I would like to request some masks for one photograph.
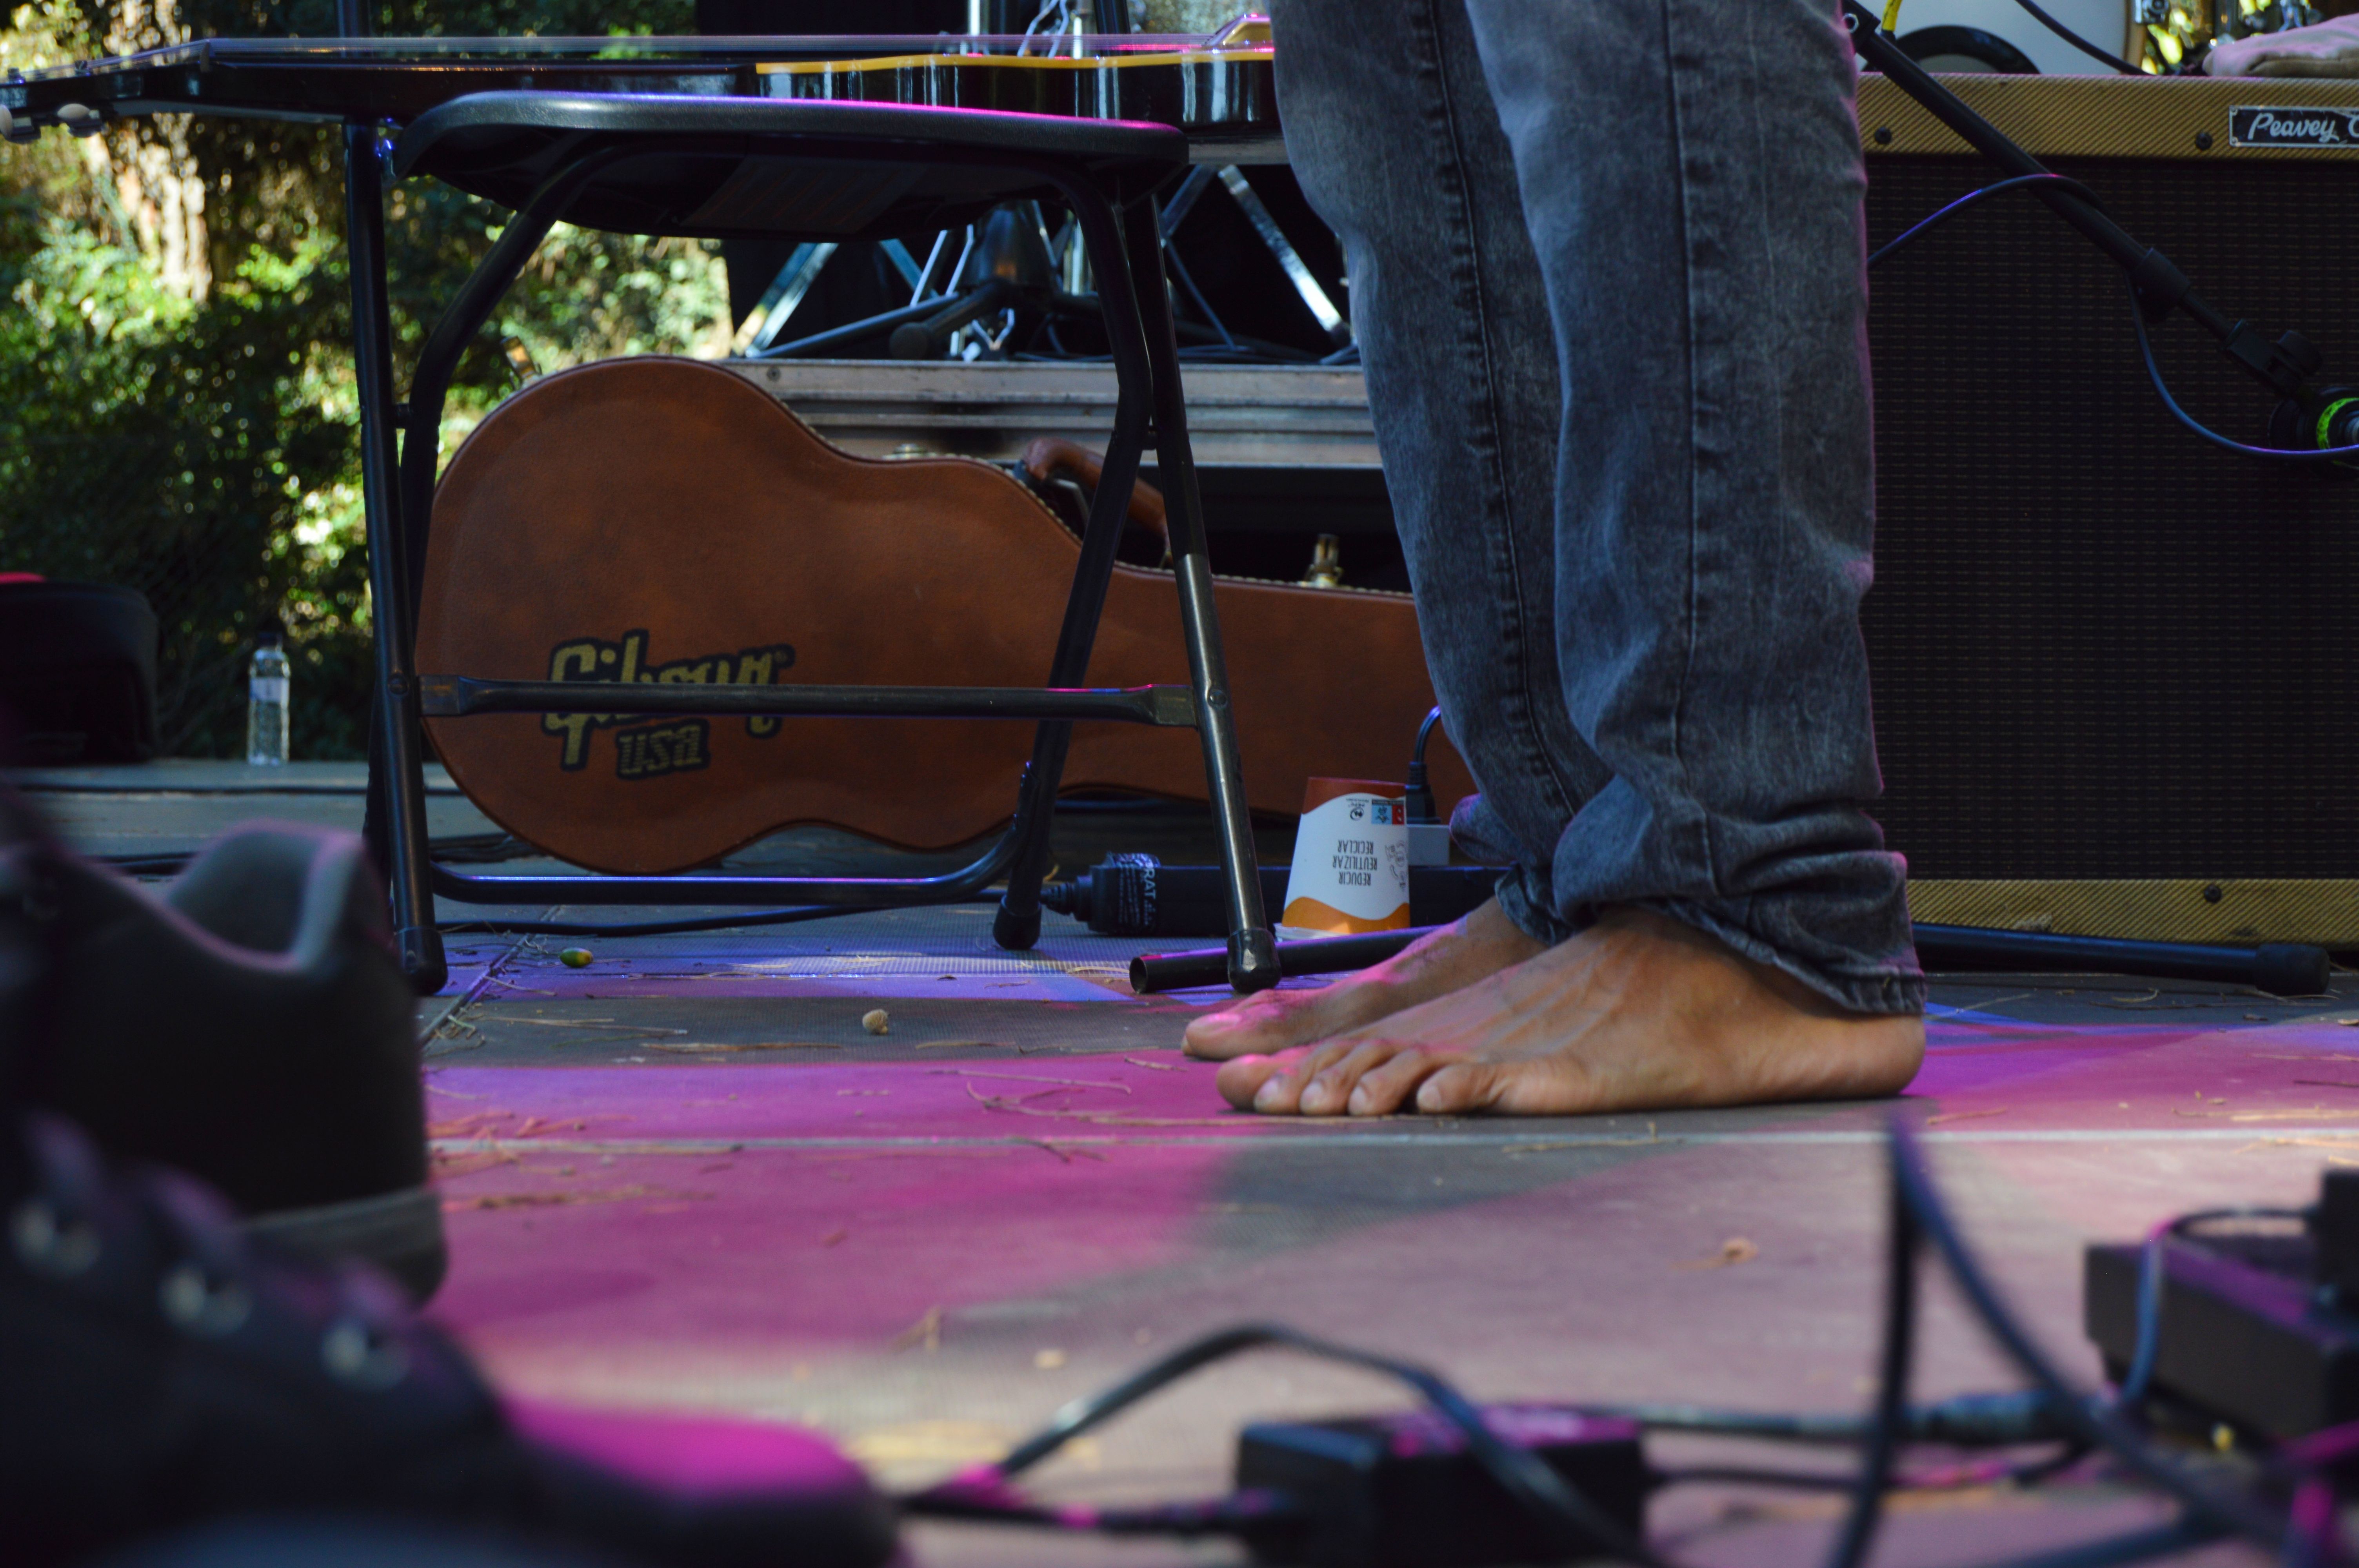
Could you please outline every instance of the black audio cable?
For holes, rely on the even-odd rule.
[[[2198,1225],[2229,1219],[2304,1219],[2308,1211],[2274,1206],[2237,1206],[2198,1211],[2178,1216],[2150,1231],[2141,1249],[2133,1354],[2114,1396],[2114,1408],[2125,1412],[2137,1406],[2146,1396],[2159,1349],[2164,1289],[2164,1251],[2169,1243]]]
[[[2148,374],[2169,411],[2200,438],[2250,457],[2322,462],[2358,456],[2359,417],[2359,389],[2314,390],[2309,383],[2323,363],[2318,350],[2294,331],[2269,341],[2252,321],[2232,319],[2201,297],[2185,274],[2160,251],[2131,234],[2080,190],[2036,177],[2052,172],[1928,72],[1881,29],[1877,16],[1856,0],[1842,0],[1843,17],[1864,65],[1883,73],[1957,135],[2027,189],[2123,270],[2136,296],[2141,344],[2147,321],[2183,310],[2214,337],[2227,356],[2281,399],[2273,423],[2316,429],[2316,448],[2260,447],[2232,441],[2201,427],[2171,397],[2147,349]]]
[[[2144,370],[2162,406],[2180,424],[2201,439],[2240,455],[2265,460],[2307,462],[2341,462],[2359,458],[2359,442],[2308,448],[2262,447],[2234,440],[2204,426],[2189,413],[2171,393],[2154,352],[2145,306],[2134,282],[2131,287],[2134,330]],[[1871,270],[1933,229],[1986,200],[2004,193],[2039,188],[2059,188],[2101,214],[2104,210],[2093,192],[2080,181],[2050,172],[2011,177],[1972,190],[1924,218],[1869,254],[1865,265]],[[2359,395],[2326,401],[2315,423],[2322,436],[2328,429],[2359,433]]]
[[[1473,1457],[1564,1549],[1567,1559],[1589,1556],[1602,1543],[1616,1561],[1654,1568],[1671,1566],[1532,1453],[1494,1434],[1478,1406],[1441,1378],[1422,1367],[1316,1337],[1284,1325],[1245,1325],[1208,1335],[1181,1346],[1111,1389],[1073,1401],[1058,1411],[1047,1426],[982,1473],[965,1475],[898,1499],[901,1511],[916,1515],[1057,1525],[1062,1510],[1042,1509],[1017,1500],[1005,1485],[1103,1421],[1203,1367],[1249,1349],[1279,1346],[1387,1376],[1416,1391],[1435,1413],[1456,1429]],[[1245,1513],[1242,1519],[1256,1522],[1279,1515],[1273,1509]],[[1188,1507],[1190,1520],[1205,1517],[1205,1504]],[[1100,1528],[1093,1519],[1083,1515],[1082,1529]]]
[[[434,838],[429,844],[435,858],[448,864],[485,864],[539,856],[544,852],[504,831]],[[125,875],[138,878],[171,878],[181,873],[201,851],[190,849],[138,853],[92,853],[82,858],[106,866]],[[216,791],[221,794],[247,792]]]
[[[2147,74],[2137,67],[2095,44],[2065,26],[2032,0],[2016,0],[2017,4],[2044,27],[2066,43],[2117,72],[2134,77]]]
[[[508,919],[491,917],[438,922],[437,929],[446,935],[498,935],[589,937],[644,937],[793,924],[855,914],[888,913],[897,910],[998,903],[998,895],[987,893],[918,904],[803,906],[639,923],[585,923]]]
[[[2172,395],[2154,352],[2145,306],[2133,282],[2131,288],[2134,330],[2144,370],[2162,406],[2180,424],[2201,439],[2240,455],[2265,460],[2307,462],[2341,462],[2359,458],[2359,442],[2309,448],[2264,447],[2240,442],[2209,428],[2192,416]],[[1921,220],[1869,254],[1865,265],[1871,270],[1940,225],[1988,199],[2006,192],[2042,188],[2059,188],[2099,212],[2104,211],[2093,192],[2079,181],[2049,172],[2011,177],[1972,190]],[[2359,394],[2325,402],[2316,422],[2321,430],[2342,429],[2359,434]]]
[[[1908,1443],[2002,1447],[2063,1440],[2060,1456],[1999,1474],[2027,1485],[2096,1449],[2180,1503],[2178,1519],[2060,1550],[2017,1557],[1986,1568],[2115,1568],[2236,1536],[2285,1552],[2285,1561],[2310,1565],[2339,1561],[2333,1509],[2321,1472],[2359,1444],[2359,1429],[2341,1429],[2265,1458],[2256,1485],[2225,1488],[2190,1472],[2131,1422],[2122,1394],[2104,1400],[2074,1389],[2043,1353],[1988,1280],[1939,1196],[1914,1136],[1896,1117],[1887,1146],[1892,1201],[1880,1378],[1868,1419],[1708,1411],[1688,1406],[1582,1407],[1588,1415],[1620,1415],[1650,1429],[1860,1445],[1864,1459],[1854,1474],[1711,1466],[1652,1473],[1652,1484],[1717,1483],[1851,1491],[1854,1500],[1829,1559],[1829,1568],[1854,1568],[1866,1557],[1889,1495],[1957,1483],[1904,1476],[1896,1461]],[[1110,1389],[1071,1402],[1001,1461],[899,1498],[908,1514],[1103,1533],[1266,1537],[1306,1519],[1309,1503],[1282,1494],[1245,1490],[1218,1498],[1111,1510],[1033,1504],[1012,1483],[1080,1434],[1201,1368],[1246,1349],[1282,1346],[1401,1379],[1462,1434],[1477,1463],[1550,1532],[1569,1544],[1603,1542],[1616,1561],[1671,1568],[1659,1552],[1630,1535],[1534,1455],[1493,1435],[1479,1408],[1430,1370],[1277,1326],[1244,1325],[1192,1341]],[[1938,1256],[1982,1325],[2035,1384],[2019,1394],[1966,1396],[1912,1410],[1905,1401],[1918,1310],[1917,1267],[1922,1252]],[[2163,1237],[2207,1220],[2263,1212],[2237,1210],[2185,1215],[2156,1233]],[[2266,1501],[2262,1483],[2292,1492],[2289,1506]],[[2141,1311],[2141,1360],[2157,1319]]]
[[[1984,200],[2005,192],[2043,185],[2061,187],[2101,211],[2102,208],[2093,191],[2074,179],[2049,172],[2012,177],[1973,190],[1923,219],[1870,254],[1864,265],[1870,270],[1930,230]]]
[[[491,917],[439,922],[436,928],[445,935],[540,935],[577,937],[647,937],[794,924],[856,914],[879,913],[874,906],[807,906],[661,921],[629,923],[586,923]]]
[[[1889,1130],[1889,1162],[1897,1205],[1909,1212],[1914,1228],[1940,1257],[1970,1308],[1997,1345],[2053,1401],[2050,1408],[2060,1427],[2112,1454],[2126,1470],[2174,1498],[2191,1522],[2275,1548],[2284,1544],[2288,1522],[2246,1497],[2229,1495],[2192,1474],[2156,1447],[2115,1409],[2076,1390],[2040,1349],[1987,1278],[1938,1196],[1915,1136],[1896,1117]]]
[[[2155,356],[2145,309],[2132,287],[2132,320],[2143,365],[2155,392],[2168,412],[2186,429],[2202,440],[2241,455],[2267,460],[2299,461],[2343,461],[2359,458],[2359,444],[2329,445],[2312,449],[2288,449],[2256,446],[2235,440],[2209,428],[2188,413],[2170,392]],[[2323,439],[2329,430],[2359,431],[2359,398],[2345,398],[2327,402],[2314,423]]]

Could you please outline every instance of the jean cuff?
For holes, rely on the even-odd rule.
[[[1578,910],[1570,917],[1557,914],[1546,872],[1518,866],[1506,869],[1495,888],[1495,897],[1510,923],[1529,937],[1554,946],[1594,925],[1593,912]]]
[[[1799,958],[1708,906],[1685,900],[1647,901],[1643,905],[1713,935],[1746,957],[1783,971],[1849,1011],[1870,1014],[1921,1014],[1928,1000],[1928,982],[1917,963],[1912,945],[1890,959],[1840,967],[1813,964]]]

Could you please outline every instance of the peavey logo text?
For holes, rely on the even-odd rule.
[[[2315,107],[2244,107],[2231,108],[2231,145],[2237,146],[2300,148],[2336,148],[2359,147],[2359,110]]]
[[[784,643],[654,664],[647,658],[649,633],[635,629],[614,643],[589,637],[560,643],[551,651],[549,680],[599,683],[769,685],[795,664],[796,649]],[[710,760],[709,720],[698,719],[616,732],[617,777],[636,780],[704,768]],[[545,731],[565,737],[560,764],[567,772],[586,767],[589,738],[596,731],[625,721],[628,717],[607,712],[549,713],[542,721]],[[745,720],[747,734],[763,739],[777,733],[780,720],[774,717],[754,717]]]

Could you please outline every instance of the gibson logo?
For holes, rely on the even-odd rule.
[[[647,659],[649,633],[635,629],[614,643],[589,637],[560,643],[551,651],[549,680],[609,684],[772,684],[795,664],[796,649],[784,643],[744,649],[734,654],[708,654],[656,665]],[[627,780],[703,768],[709,760],[709,723],[701,719],[616,733],[617,774]],[[612,713],[581,712],[544,714],[543,730],[564,737],[560,766],[576,772],[586,766],[589,737],[632,717]],[[776,716],[746,719],[746,733],[758,739],[777,734],[780,723]]]
[[[2318,148],[2341,148],[2359,146],[2359,110],[2312,107],[2279,108],[2246,106],[2231,109],[2231,145],[2239,146]]]

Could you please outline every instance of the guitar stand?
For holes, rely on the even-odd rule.
[[[373,835],[383,845],[401,961],[420,991],[439,990],[448,971],[434,914],[437,895],[479,903],[893,907],[960,901],[1006,879],[993,936],[1003,948],[1026,949],[1037,941],[1052,813],[1074,720],[1125,721],[1198,730],[1227,884],[1229,983],[1245,992],[1277,982],[1275,946],[1262,902],[1219,633],[1153,208],[1124,215],[1186,161],[1185,136],[1166,127],[829,102],[495,92],[458,98],[420,116],[387,148],[372,124],[347,124],[344,149],[371,587],[376,610],[376,686],[369,803]],[[610,229],[710,237],[792,237],[793,213],[768,228],[700,221],[706,201],[679,190],[679,168],[709,159],[759,172],[875,163],[880,182],[921,167],[929,178],[967,177],[978,208],[1019,194],[1060,197],[1075,213],[1095,272],[1118,386],[1114,423],[1048,678],[1043,688],[634,685],[500,680],[415,669],[414,644],[446,395],[461,355],[560,216]],[[1038,725],[1010,826],[984,854],[953,873],[911,878],[516,876],[463,873],[431,860],[425,827],[421,718],[577,711],[592,694],[598,708],[636,715],[1032,719]],[[382,213],[387,168],[503,195],[516,215],[452,300],[421,351],[407,402],[394,400]],[[1151,427],[1163,477],[1190,683],[1120,690],[1082,687],[1140,458]],[[854,238],[909,217],[887,203]],[[933,194],[934,211],[960,200]]]

